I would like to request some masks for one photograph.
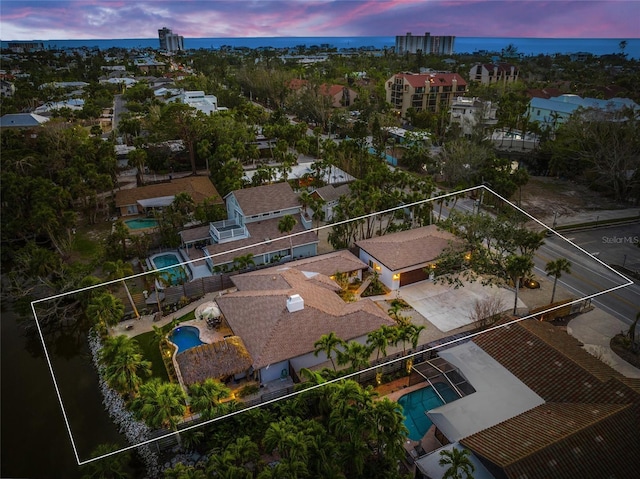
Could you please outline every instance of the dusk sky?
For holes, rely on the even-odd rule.
[[[205,37],[280,37],[387,36],[404,35],[407,31],[419,36],[429,31],[432,35],[452,35],[460,37],[605,38],[640,38],[640,0],[501,0],[497,1],[475,0],[233,0],[0,0],[0,39],[7,40],[157,38],[157,30],[165,26],[186,38]]]

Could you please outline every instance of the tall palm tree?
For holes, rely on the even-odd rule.
[[[113,261],[106,261],[103,265],[104,271],[108,273],[109,280],[118,279],[122,279],[122,284],[124,285],[126,293],[135,315],[136,319],[140,319],[140,315],[134,302],[128,287],[124,278],[133,275],[133,268],[131,264],[120,259]]]
[[[475,469],[474,464],[469,460],[470,451],[466,449],[461,450],[454,447],[452,450],[444,450],[440,452],[441,459],[439,461],[439,466],[449,466],[444,475],[443,474],[443,479],[473,479],[473,473]]]
[[[186,409],[186,396],[180,385],[175,383],[163,382],[160,379],[156,378],[140,386],[138,397],[132,402],[132,409],[138,418],[143,419],[151,428],[169,428],[177,432],[177,425],[183,417]]]
[[[370,419],[372,422],[372,435],[375,440],[378,458],[383,455],[390,459],[401,460],[404,453],[403,442],[407,435],[408,431],[404,423],[404,418],[401,407],[397,402],[392,401],[385,397],[380,400],[373,403]]]
[[[278,228],[279,232],[285,234],[289,234],[293,229],[297,223],[297,220],[291,215],[284,215],[280,220],[278,224]],[[290,256],[293,260],[293,250],[292,239],[293,238],[289,237],[290,243]]]
[[[208,419],[215,417],[219,412],[219,408],[220,400],[230,396],[231,390],[225,385],[219,381],[209,378],[201,383],[195,383],[189,387],[189,394],[191,399],[190,403],[191,407],[194,412],[200,412],[203,418]]]
[[[340,351],[340,347],[344,346],[344,341],[333,332],[328,333],[330,334],[322,335],[319,340],[314,343],[314,354],[317,358],[320,352],[324,352],[331,362],[335,372],[336,368],[333,358],[332,353]]]
[[[507,258],[505,270],[509,278],[513,281],[515,289],[515,296],[513,314],[517,314],[517,305],[520,281],[526,274],[530,272],[534,265],[532,260],[529,256],[511,255]]]
[[[351,363],[351,370],[356,371],[369,366],[369,359],[372,352],[371,348],[356,341],[349,341],[346,345],[343,351],[338,351],[338,364],[343,365]]]
[[[552,294],[550,304],[554,302],[555,295],[556,291],[557,281],[561,276],[563,272],[569,274],[571,273],[571,263],[567,259],[563,258],[559,258],[555,260],[550,261],[546,264],[545,269],[547,276],[552,275],[554,279]]]
[[[383,325],[377,330],[373,331],[368,334],[367,339],[367,344],[374,349],[378,349],[377,350],[376,360],[378,360],[381,353],[384,357],[388,354],[386,348],[390,343],[392,341],[395,334],[395,328],[390,326]]]
[[[143,378],[151,375],[151,362],[144,359],[142,354],[136,341],[121,334],[120,336],[108,338],[105,342],[104,346],[100,353],[99,358],[100,363],[104,365],[104,377],[110,387],[123,394],[135,396],[142,384]]]
[[[106,333],[108,326],[112,326],[117,325],[124,313],[124,306],[121,301],[109,293],[101,293],[100,295],[94,296],[90,299],[85,312],[88,318],[92,319],[96,322],[103,333]]]

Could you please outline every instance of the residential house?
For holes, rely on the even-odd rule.
[[[472,66],[469,73],[469,77],[471,81],[475,81],[485,85],[499,84],[503,86],[514,83],[518,80],[520,71],[515,65],[507,63],[498,63],[496,64],[476,64]]]
[[[335,108],[351,106],[357,97],[358,95],[356,91],[344,85],[332,84],[321,84],[318,88],[318,93],[329,98],[331,102],[331,106]],[[291,91],[295,92],[311,87],[308,80],[294,78],[288,83],[288,87]]]
[[[359,249],[359,258],[368,265],[371,270],[378,273],[380,281],[391,290],[396,290],[400,287],[433,278],[437,267],[437,258],[445,250],[456,242],[456,237],[452,234],[439,229],[435,224],[410,230],[388,234],[358,241],[356,245]]]
[[[49,118],[33,113],[18,113],[14,114],[7,114],[0,117],[0,128],[17,128],[26,129],[40,127],[49,120]]]
[[[385,84],[386,96],[386,101],[392,105],[393,109],[400,113],[402,117],[406,117],[407,109],[412,108],[417,111],[430,111],[436,113],[443,110],[448,111],[455,98],[466,93],[467,83],[459,74],[455,73],[434,72],[421,74],[407,73],[399,73],[392,76]]]
[[[308,257],[317,255],[318,238],[316,233],[308,230],[311,226],[311,221],[303,217],[298,198],[287,181],[273,184],[237,190],[230,193],[224,198],[227,210],[227,220],[211,223],[207,226],[181,231],[182,245],[187,251],[196,245],[206,245],[203,249],[207,265],[212,273],[233,269],[236,258],[250,254],[256,266],[273,263],[289,259]],[[290,233],[280,232],[279,225],[282,218],[287,215],[293,216],[296,222]]]
[[[251,357],[254,377],[262,384],[292,376],[294,371],[319,365],[329,360],[323,353],[314,355],[314,343],[324,335],[332,332],[344,340],[365,343],[368,334],[384,325],[391,326],[395,323],[369,298],[347,304],[337,293],[341,288],[326,275],[316,271],[316,266],[322,267],[323,259],[319,256],[316,261],[298,265],[294,263],[235,276],[232,279],[238,290],[215,299],[234,335],[241,337]],[[340,252],[338,257],[334,255],[329,260],[336,272],[341,272],[340,267],[346,265],[357,270],[367,267],[354,257],[345,262],[344,256],[348,252]]]
[[[187,105],[207,115],[214,113],[219,110],[216,95],[207,95],[202,91],[182,91],[179,94],[168,99],[166,103],[173,102],[179,102]]]
[[[453,102],[451,106],[451,124],[455,123],[459,125],[464,135],[471,135],[479,126],[483,129],[493,126],[497,124],[497,117],[496,119],[497,107],[490,101],[483,101],[478,98],[457,97]]]
[[[424,54],[449,55],[453,54],[455,40],[455,36],[432,36],[427,31],[424,36],[414,36],[409,32],[404,36],[395,36],[395,53],[402,56],[406,53],[414,53],[421,52]]]
[[[541,404],[534,398],[520,404],[521,411],[506,419],[501,411],[504,407],[514,411],[517,406],[509,394],[474,400],[475,393],[431,411],[427,414],[436,427],[436,435],[443,444],[451,442],[470,451],[494,478],[515,479],[525,477],[532,479],[555,477],[577,478],[592,477],[634,477],[640,469],[640,432],[640,379],[628,379],[585,350],[577,340],[550,324],[530,319],[485,332],[475,337],[467,348],[470,352],[479,348],[542,400]],[[481,367],[473,356],[455,346],[451,354],[446,350],[439,353],[459,368],[461,373],[475,388],[473,376],[489,369]],[[434,477],[418,458],[416,478]],[[477,372],[464,368],[470,364]]]
[[[4,79],[0,80],[0,96],[9,98],[12,97],[15,93],[15,85],[11,82]]]
[[[312,192],[311,195],[314,199],[322,201],[322,210],[324,214],[324,221],[329,222],[333,219],[334,208],[336,207],[341,197],[350,194],[350,189],[348,184],[344,184],[339,186],[328,185],[317,189]]]
[[[533,97],[530,101],[527,112],[532,122],[537,122],[543,127],[547,127],[555,130],[560,124],[564,123],[574,114],[579,110],[591,109],[594,112],[604,118],[608,118],[613,120],[624,118],[626,114],[637,115],[640,113],[640,106],[633,101],[627,98],[611,98],[607,100],[603,100],[594,98],[583,98],[577,95],[569,94],[564,94],[556,97],[546,98]]]
[[[173,201],[176,195],[183,192],[189,194],[196,205],[201,203],[206,199],[214,198],[216,203],[222,204],[222,199],[208,177],[202,176],[190,176],[182,178],[173,179],[167,182],[153,184],[130,189],[122,189],[117,191],[115,197],[115,204],[121,216],[149,215],[155,210],[169,206]]]
[[[320,85],[320,93],[325,96],[329,97],[331,100],[331,105],[336,108],[351,106],[358,95],[355,91],[345,86],[335,84],[331,85],[325,84]]]

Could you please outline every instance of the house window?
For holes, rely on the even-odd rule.
[[[127,214],[129,215],[133,215],[138,213],[138,210],[137,205],[131,205],[127,206]]]

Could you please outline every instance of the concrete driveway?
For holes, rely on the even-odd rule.
[[[423,281],[418,283],[400,288],[399,296],[403,299],[414,309],[442,332],[447,332],[472,323],[470,316],[477,302],[495,296],[501,299],[505,311],[512,310],[516,293],[509,290],[495,286],[483,286],[478,282],[471,283],[463,282],[464,286],[457,289],[447,284],[435,284],[430,281]],[[528,307],[518,298],[518,309]]]

